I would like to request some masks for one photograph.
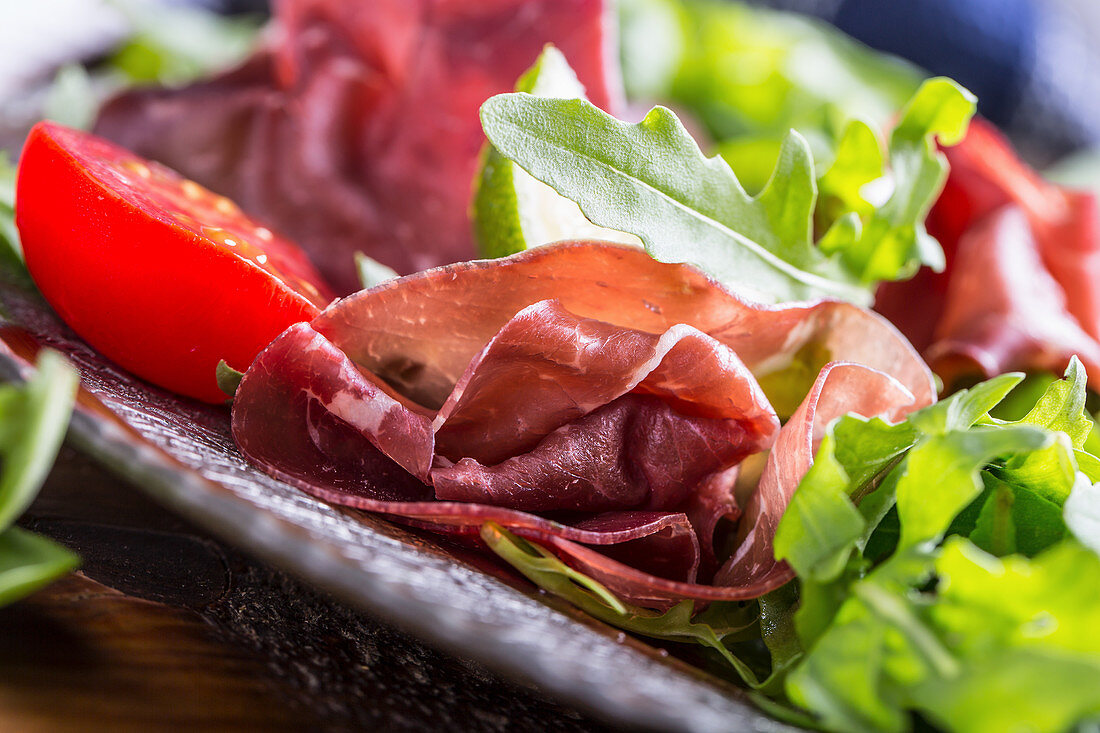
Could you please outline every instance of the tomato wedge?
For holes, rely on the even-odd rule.
[[[234,203],[163,166],[141,158],[103,139],[47,121],[32,129],[21,156],[17,182],[16,221],[31,276],[55,311],[89,344],[126,369],[164,388],[209,402],[226,400],[216,383],[215,370],[220,359],[244,371],[261,350],[290,324],[313,318],[332,298],[331,291],[298,247],[249,218]]]

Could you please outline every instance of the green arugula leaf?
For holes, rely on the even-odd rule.
[[[891,587],[872,574],[857,583],[831,627],[786,682],[792,701],[819,712],[829,729],[849,731],[902,731],[910,728],[905,709],[917,709],[949,730],[999,731],[1013,729],[1058,732],[1100,709],[1094,693],[1100,674],[1100,649],[1095,632],[1100,598],[1100,558],[1074,543],[1062,542],[1031,560],[1016,556],[1001,561],[981,551],[966,539],[954,537],[924,561],[939,579],[935,591],[923,594],[910,587]]]
[[[818,181],[820,196],[818,218],[819,228],[826,228],[846,212],[853,212],[862,219],[872,214],[875,207],[865,199],[865,186],[885,176],[885,160],[878,135],[865,121],[855,119],[848,124],[838,143],[834,160]]]
[[[773,153],[758,179],[762,186],[773,166],[778,143],[791,127],[800,130],[827,155],[830,144],[847,120],[858,116],[881,128],[917,88],[921,77],[915,66],[870,50],[826,23],[804,16],[715,0],[619,0],[622,64],[628,95],[633,99],[668,99],[700,121],[716,140],[774,139]],[[735,164],[739,177],[743,170]]]
[[[775,557],[787,561],[802,578],[824,583],[836,579],[844,570],[851,554],[869,535],[868,529],[878,525],[881,515],[892,504],[889,500],[867,502],[870,518],[859,508],[877,488],[877,484],[915,442],[917,434],[908,423],[890,425],[878,418],[868,419],[849,414],[832,423],[822,441],[813,465],[800,484],[780,522],[775,539]]]
[[[0,606],[5,606],[47,585],[57,578],[70,572],[79,566],[79,558],[68,550],[48,539],[16,527],[9,527],[0,534]]]
[[[768,678],[757,688],[760,692],[774,696],[781,694],[786,673],[800,661],[804,653],[795,622],[795,616],[799,606],[799,594],[795,583],[789,583],[759,598],[760,616],[759,623],[761,636],[771,655],[772,671]]]
[[[961,675],[931,680],[914,691],[915,704],[936,720],[956,730],[999,731],[1013,728],[1040,731],[1063,731],[1087,715],[1100,713],[1100,701],[1094,693],[1100,684],[1100,594],[1100,557],[1074,542],[1061,542],[1032,560],[1017,556],[996,560],[958,537],[945,544],[935,568],[940,580],[936,603],[928,607],[927,617],[965,663]]]
[[[981,493],[983,486],[979,471],[994,458],[1039,449],[1054,441],[1050,433],[1031,426],[976,427],[964,432],[960,431],[930,437],[919,443],[908,454],[896,488],[896,499],[901,528],[900,548],[908,548],[927,541],[938,541],[946,532],[955,516]]]
[[[1094,424],[1085,407],[1086,401],[1087,376],[1080,360],[1073,355],[1065,373],[1065,379],[1053,381],[1028,413],[1016,423],[1037,425],[1053,431],[1062,431],[1069,436],[1075,449],[1083,448]]]
[[[23,270],[23,255],[15,222],[15,197],[17,168],[4,151],[0,150],[0,262],[12,269],[19,271]]]
[[[1018,553],[1031,557],[1061,540],[1066,534],[1062,506],[1027,488],[1002,481],[991,472],[987,471],[981,474],[986,486],[987,497],[977,518],[974,529],[967,536],[980,548],[997,557]]]
[[[491,550],[540,588],[566,600],[595,618],[618,628],[652,638],[680,642],[693,642],[717,651],[752,687],[761,687],[761,681],[748,665],[731,653],[723,640],[736,638],[755,625],[755,617],[746,617],[745,611],[736,604],[714,603],[693,622],[694,607],[692,601],[683,601],[663,614],[623,603],[598,582],[568,567],[546,549],[522,539],[493,522],[488,522],[481,527],[481,537]]]
[[[820,182],[823,197],[831,197],[846,203],[845,210],[858,212],[865,221],[853,241],[843,244],[839,236],[830,241],[829,248],[841,251],[848,270],[858,273],[859,281],[867,284],[910,277],[922,263],[940,271],[945,264],[941,247],[925,230],[924,220],[943,186],[949,166],[936,144],[955,145],[962,139],[976,107],[976,97],[946,77],[925,81],[902,112],[900,121],[890,135],[889,154],[893,192],[883,205],[874,208],[864,197],[866,187],[877,178],[868,178],[881,169],[881,154],[868,136],[874,134],[864,122],[852,121],[841,140],[836,159]]]
[[[219,388],[230,399],[234,398],[244,374],[230,366],[223,358],[216,366],[215,375],[216,381]]]
[[[24,385],[0,385],[0,454],[3,458],[0,474],[0,605],[7,604],[70,571],[79,563],[73,554],[50,541],[13,526],[13,521],[24,512],[36,495],[50,468],[66,432],[78,382],[77,372],[58,353],[46,350],[40,354],[35,375]]]
[[[798,300],[824,295],[867,303],[871,295],[851,283],[843,282],[839,271],[810,242],[810,222],[816,198],[812,159],[804,138],[792,131],[784,142],[772,180],[756,198],[744,192],[725,160],[705,157],[674,114],[661,106],[653,109],[640,124],[624,124],[583,100],[546,99],[520,93],[492,96],[481,109],[482,125],[494,147],[537,179],[578,203],[585,216],[597,225],[638,235],[656,260],[693,263],[723,281],[749,290],[754,297],[769,300]]]
[[[583,100],[540,99],[525,93],[501,94],[486,101],[481,110],[482,125],[495,150],[565,197],[576,202],[587,219],[600,226],[637,235],[653,257],[664,262],[689,262],[758,300],[772,302],[834,296],[866,305],[877,280],[910,276],[921,263],[942,264],[938,246],[921,237],[920,224],[939,188],[945,169],[934,138],[956,139],[968,122],[974,99],[954,83],[940,78],[926,83],[907,109],[891,140],[898,153],[894,194],[881,209],[871,209],[866,227],[858,220],[858,211],[841,213],[816,247],[813,240],[817,185],[813,159],[807,141],[792,129],[783,140],[772,176],[759,194],[750,197],[723,158],[706,158],[671,110],[656,106],[639,124],[622,123]],[[852,187],[869,173],[854,157],[863,153],[868,141],[857,123],[824,180],[836,186],[835,201],[852,201]],[[871,173],[882,167],[872,161]]]
[[[361,252],[357,251],[354,255],[355,264],[359,280],[362,288],[367,289],[386,281],[400,277],[396,271]]]
[[[6,530],[29,506],[51,467],[66,431],[79,379],[75,370],[57,352],[43,351],[37,365],[37,375],[23,386],[5,385],[0,388],[0,453],[3,457],[3,469],[0,475],[0,531]]]
[[[1023,379],[1023,374],[1018,372],[1003,374],[969,388],[957,392],[947,399],[922,410],[910,416],[909,421],[919,430],[928,435],[942,435],[952,431],[964,431],[980,421],[986,420],[989,412],[1001,402]]]
[[[1100,683],[1100,616],[1100,482],[1100,459],[1075,448],[1087,433],[1083,403],[1084,370],[1074,362],[1064,381],[1049,385],[1019,421],[1007,422],[988,416],[1020,378],[1005,374],[913,414],[898,426],[876,425],[847,416],[829,425],[812,469],[802,481],[776,533],[777,557],[785,557],[799,573],[799,607],[793,616],[798,645],[804,652],[786,673],[784,688],[791,702],[813,712],[827,729],[841,731],[907,731],[912,710],[950,730],[994,731],[1017,728],[1054,733],[1099,713],[1095,691]]]

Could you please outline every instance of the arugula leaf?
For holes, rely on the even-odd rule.
[[[23,256],[15,221],[15,197],[17,168],[4,151],[0,150],[0,260],[11,269],[19,270],[23,269]]]
[[[847,119],[858,117],[871,120],[876,126],[884,125],[918,86],[921,75],[912,65],[868,49],[826,23],[802,16],[743,4],[705,0],[619,0],[623,75],[629,96],[634,99],[669,99],[688,111],[705,126],[710,136],[718,140],[774,140],[773,153],[758,180],[762,185],[773,164],[779,141],[791,127],[806,132],[812,143],[827,152],[829,144]]]
[[[78,557],[65,548],[50,540],[17,527],[8,527],[0,536],[0,606],[4,606],[30,594],[77,568],[81,562]]]
[[[896,488],[897,504],[901,528],[900,548],[907,548],[930,540],[938,541],[946,532],[955,516],[980,494],[983,487],[979,470],[994,458],[1035,450],[1047,446],[1053,437],[1041,429],[1023,425],[999,427],[976,427],[964,432],[948,433],[927,438],[909,452]]]
[[[968,535],[975,545],[997,557],[1018,553],[1031,557],[1062,539],[1067,534],[1061,505],[1026,487],[1002,481],[989,471],[981,474],[986,486],[987,497],[976,520],[974,529]]]
[[[11,385],[0,386],[0,453],[3,457],[3,470],[0,474],[0,531],[6,530],[29,506],[52,465],[66,431],[78,381],[76,371],[56,352],[44,351],[38,361],[36,376],[22,388]]]
[[[396,271],[361,252],[357,251],[354,255],[355,264],[359,280],[362,288],[367,289],[386,281],[400,277]]]
[[[882,176],[882,160],[873,131],[863,122],[853,120],[841,140],[835,160],[820,182],[823,199],[832,197],[844,202],[844,210],[857,212],[864,219],[862,229],[848,243],[837,235],[828,246],[842,252],[848,269],[859,274],[860,283],[909,278],[922,263],[940,271],[945,263],[940,245],[925,231],[924,220],[943,186],[949,166],[936,144],[955,145],[963,138],[976,106],[976,97],[947,78],[935,78],[924,82],[902,112],[900,120],[890,135],[889,150],[893,192],[881,206],[875,207],[864,197],[867,187]]]
[[[24,385],[0,385],[0,453],[3,459],[0,475],[0,605],[4,605],[36,589],[76,567],[78,560],[73,554],[49,540],[12,526],[15,519],[25,511],[37,493],[51,466],[65,434],[78,382],[78,374],[58,353],[46,350],[39,356],[36,375]]]
[[[595,618],[616,627],[651,638],[681,642],[693,642],[717,651],[752,687],[760,687],[762,683],[750,667],[735,656],[723,642],[727,639],[734,639],[755,625],[755,618],[745,616],[745,611],[736,604],[714,603],[693,622],[693,602],[684,600],[663,614],[623,603],[598,582],[567,566],[545,548],[526,541],[493,522],[486,522],[481,529],[481,537],[491,550],[540,588],[566,600]]]
[[[1094,424],[1085,407],[1086,401],[1087,376],[1084,368],[1077,356],[1072,356],[1063,380],[1053,380],[1031,410],[1016,423],[1038,425],[1049,430],[1065,432],[1069,437],[1075,449],[1083,448]]]
[[[761,637],[771,654],[772,668],[771,675],[756,689],[763,693],[778,696],[782,691],[782,686],[786,673],[800,661],[803,655],[803,650],[795,622],[795,615],[798,608],[799,598],[796,585],[789,583],[759,598],[760,617],[759,622]]]
[[[599,226],[638,235],[651,255],[665,262],[689,262],[759,300],[771,302],[834,296],[867,305],[877,279],[910,276],[922,260],[935,264],[939,247],[930,251],[919,235],[919,223],[942,181],[943,160],[935,150],[934,137],[955,138],[966,125],[974,100],[948,80],[931,80],[914,99],[894,135],[899,153],[896,191],[883,208],[870,214],[870,228],[862,227],[856,211],[838,218],[816,247],[812,238],[817,192],[815,168],[808,142],[792,129],[783,140],[772,176],[758,196],[748,195],[724,159],[705,157],[673,112],[657,106],[638,124],[622,123],[583,100],[540,99],[525,93],[501,94],[486,101],[481,110],[482,126],[496,151],[577,204],[588,219]],[[847,156],[832,166],[826,180],[850,180],[847,168],[856,164]]]
[[[1048,386],[1022,420],[1011,423],[988,417],[1020,377],[1010,374],[975,386],[891,426],[847,416],[829,426],[813,466],[797,490],[776,536],[777,557],[785,557],[799,573],[800,606],[793,619],[802,655],[784,680],[791,702],[813,712],[828,729],[840,731],[908,731],[911,709],[951,730],[991,731],[1025,727],[1037,731],[1060,731],[1100,710],[1094,691],[1100,683],[1100,617],[1100,487],[1082,469],[1100,476],[1100,460],[1075,448],[1068,429],[1084,442],[1083,369],[1075,362],[1062,382]]]
[[[786,139],[771,181],[758,198],[747,195],[726,163],[718,158],[705,158],[673,112],[657,106],[637,125],[622,123],[583,100],[544,99],[518,93],[491,97],[481,108],[483,128],[496,149],[562,195],[577,202],[587,218],[598,225],[638,235],[654,258],[670,262],[689,261],[727,283],[736,283],[762,300],[800,300],[823,294],[868,303],[869,294],[826,273],[830,264],[810,243],[810,221],[816,197],[812,163],[806,141],[793,130]]]
[[[1100,556],[1073,542],[1062,542],[1030,561],[1017,555],[1000,561],[981,552],[966,541],[956,537],[945,545],[935,567],[940,580],[936,603],[928,608],[928,619],[942,637],[949,640],[964,664],[961,673],[952,678],[931,679],[914,690],[914,702],[931,717],[956,730],[1001,731],[1014,728],[1041,731],[1061,731],[1088,715],[1100,712],[1100,701],[1094,693],[1100,684],[1100,588]]]
[[[965,539],[956,537],[925,559],[925,568],[939,579],[935,592],[921,593],[910,587],[891,588],[873,573],[854,585],[834,623],[787,681],[792,701],[817,711],[830,729],[850,731],[901,731],[910,728],[906,708],[917,709],[950,730],[994,731],[1012,729],[1058,732],[1100,708],[1094,693],[1100,674],[1100,656],[1094,631],[1100,591],[1100,558],[1072,542],[1062,542],[1032,560],[1017,556],[999,562]]]
[[[818,181],[820,196],[818,220],[820,228],[825,228],[846,212],[855,212],[861,219],[873,213],[874,207],[865,196],[865,187],[885,176],[885,159],[878,136],[868,123],[855,118],[848,125],[838,141],[836,153],[832,163],[820,177]]]
[[[237,370],[232,367],[222,358],[217,365],[215,371],[215,376],[218,387],[224,393],[231,399],[234,397],[244,375],[244,373]]]

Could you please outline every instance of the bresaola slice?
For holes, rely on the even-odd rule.
[[[489,519],[539,541],[628,600],[661,606],[680,598],[725,599],[754,597],[768,588],[757,577],[737,587],[718,588],[693,582],[702,557],[705,581],[715,565],[711,538],[719,518],[738,514],[732,488],[738,461],[769,446],[779,424],[751,369],[775,375],[810,353],[882,366],[901,377],[884,390],[878,377],[863,381],[874,397],[844,396],[857,406],[902,395],[914,409],[933,401],[931,374],[905,341],[882,319],[854,306],[832,302],[776,307],[747,304],[688,266],[658,263],[639,250],[606,243],[553,244],[504,259],[457,264],[395,280],[337,302],[312,322],[292,327],[261,354],[243,379],[234,402],[233,432],[244,454],[266,471],[330,502],[388,514],[439,530],[472,536]],[[753,510],[762,528],[752,541],[770,549],[770,513]],[[529,512],[551,512],[552,520]]]
[[[471,364],[442,408],[434,414],[396,394],[376,378],[360,370],[339,348],[304,323],[290,328],[262,353],[242,381],[234,402],[234,431],[243,452],[261,463],[285,460],[286,453],[248,427],[258,423],[251,413],[267,408],[269,388],[264,376],[273,374],[307,396],[301,420],[309,425],[310,441],[324,452],[348,452],[325,432],[323,416],[338,419],[415,477],[434,486],[436,499],[483,502],[516,509],[589,512],[613,509],[673,510],[684,503],[695,485],[771,444],[779,422],[756,382],[730,349],[687,326],[676,326],[660,336],[575,317],[555,303],[543,301],[524,309],[507,323]]]
[[[280,0],[274,3],[275,31],[270,43],[239,70],[181,89],[143,89],[126,92],[103,107],[95,131],[146,157],[160,161],[240,204],[242,208],[303,246],[328,281],[344,293],[358,289],[352,255],[358,249],[404,273],[474,256],[467,210],[483,136],[477,110],[487,97],[511,90],[516,78],[535,61],[546,42],[555,44],[566,57],[594,103],[614,113],[621,100],[613,6],[602,0]]]
[[[560,242],[496,260],[480,260],[450,265],[392,280],[334,303],[312,322],[312,327],[340,347],[357,365],[377,375],[401,394],[423,406],[440,408],[471,362],[514,315],[536,302],[554,300],[575,316],[656,334],[685,323],[730,348],[757,377],[776,375],[794,364],[805,370],[801,355],[811,353],[820,359],[798,396],[797,407],[821,365],[834,360],[853,361],[896,377],[922,405],[935,400],[931,372],[910,345],[884,318],[852,304],[830,300],[773,306],[748,303],[689,265],[660,263],[639,249],[603,242]]]
[[[1072,356],[1077,355],[1091,374],[1100,371],[1100,345],[1069,312],[1065,292],[1043,264],[1026,217],[1016,206],[1006,206],[983,219],[960,240],[956,255],[956,271],[948,284],[942,317],[936,327],[936,337],[927,355],[946,381],[977,373],[988,377],[1015,369],[1061,372]]]
[[[1075,352],[1090,369],[1090,387],[1100,388],[1100,375],[1094,366],[1100,351],[1100,233],[1096,201],[1093,194],[1052,185],[1020,161],[1007,141],[990,124],[975,120],[962,144],[944,151],[952,167],[943,193],[928,218],[927,228],[943,244],[948,264],[944,274],[923,271],[909,282],[885,284],[879,291],[875,307],[893,321],[925,355],[934,369],[949,381],[994,375],[1010,370],[1062,372]]]
[[[881,416],[888,421],[898,421],[918,406],[909,390],[888,374],[853,363],[833,362],[822,369],[808,395],[780,432],[769,456],[756,491],[745,508],[737,551],[718,572],[714,582],[719,585],[772,589],[784,584],[795,575],[786,563],[776,561],[772,542],[780,520],[801,480],[813,465],[813,459],[826,428],[831,421],[847,413],[853,413],[866,417]]]

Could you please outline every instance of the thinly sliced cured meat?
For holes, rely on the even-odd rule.
[[[614,110],[621,98],[612,6],[604,0],[281,0],[275,4],[276,29],[273,41],[238,71],[182,89],[145,89],[128,92],[104,106],[95,131],[146,157],[158,160],[239,203],[244,209],[301,244],[328,280],[345,293],[358,289],[351,255],[358,249],[400,271],[410,272],[474,256],[471,233],[466,214],[479,151],[484,142],[477,109],[491,95],[511,90],[518,76],[534,62],[545,43],[553,43],[564,53],[595,104]]]
[[[990,124],[975,119],[963,144],[944,150],[952,168],[942,195],[929,216],[927,228],[943,245],[948,263],[944,273],[921,272],[910,282],[885,284],[879,292],[875,307],[897,325],[927,357],[932,366],[945,377],[958,378],[997,374],[1009,369],[1062,371],[1075,352],[1088,364],[1100,348],[1100,234],[1096,201],[1091,193],[1063,188],[1049,183],[1019,160],[1007,141]],[[1090,385],[1100,387],[1100,374],[1090,368]]]
[[[574,315],[651,333],[662,333],[679,324],[688,324],[730,348],[757,377],[780,372],[807,350],[823,354],[820,366],[835,359],[860,363],[895,376],[924,405],[935,399],[930,370],[906,340],[884,318],[851,304],[833,301],[767,306],[746,302],[690,266],[657,262],[639,249],[603,242],[565,242],[539,247],[504,259],[458,263],[394,280],[336,302],[313,321],[314,328],[338,345],[355,363],[376,374],[408,398],[426,406],[441,407],[471,361],[508,321],[528,305],[553,298]],[[812,375],[799,394],[799,399],[811,387]]]
[[[673,510],[683,504],[696,484],[769,446],[778,426],[777,418],[750,373],[727,347],[685,325],[657,335],[577,318],[553,302],[539,302],[518,313],[472,362],[443,408],[434,415],[398,395],[352,362],[341,349],[304,323],[293,326],[260,355],[238,388],[234,411],[234,432],[243,451],[262,465],[283,461],[283,471],[301,470],[286,461],[296,448],[267,439],[271,394],[299,394],[309,441],[322,453],[358,455],[327,431],[331,418],[358,431],[357,443],[367,441],[418,479],[435,486],[435,499],[488,503],[509,508],[545,511],[599,511],[611,509]],[[459,440],[449,440],[450,456],[439,453],[436,437],[444,435],[454,416],[460,417]],[[668,368],[680,366],[690,359],[690,371],[671,375]],[[680,392],[660,397],[682,383]]]
[[[802,478],[813,464],[813,459],[826,427],[833,419],[850,412],[866,417],[881,416],[890,421],[900,420],[907,413],[925,405],[916,403],[911,392],[890,375],[853,363],[834,362],[822,369],[813,387],[791,419],[783,427],[770,454],[756,491],[745,508],[738,549],[716,575],[715,584],[738,587],[777,588],[795,575],[788,565],[775,559],[773,541],[778,524]]]
[[[1090,374],[1100,371],[1100,345],[1068,311],[1065,292],[1043,264],[1025,215],[1017,207],[1005,206],[971,229],[961,240],[956,255],[956,272],[948,285],[943,314],[937,326],[936,339],[927,354],[945,380],[975,373],[990,376],[1017,369],[1060,371],[1074,354],[1079,356]]]
[[[395,280],[337,302],[311,323],[290,328],[257,359],[240,384],[233,412],[234,435],[243,452],[264,470],[332,503],[381,512],[439,531],[471,536],[490,519],[538,541],[629,600],[661,608],[684,597],[708,600],[752,598],[769,589],[772,576],[721,589],[694,581],[708,580],[715,564],[712,540],[718,520],[738,513],[733,491],[738,461],[768,447],[779,423],[750,370],[779,372],[806,350],[884,367],[902,377],[883,388],[879,372],[864,366],[831,367],[826,397],[829,410],[846,400],[858,408],[901,395],[916,408],[934,400],[930,373],[901,336],[878,316],[840,302],[770,307],[746,303],[689,267],[659,263],[635,248],[591,242],[551,245],[501,260],[457,264]],[[756,508],[751,522],[761,521],[760,539],[774,531],[773,514]],[[876,376],[858,385],[875,396],[851,393],[857,381],[840,377],[854,369]]]

